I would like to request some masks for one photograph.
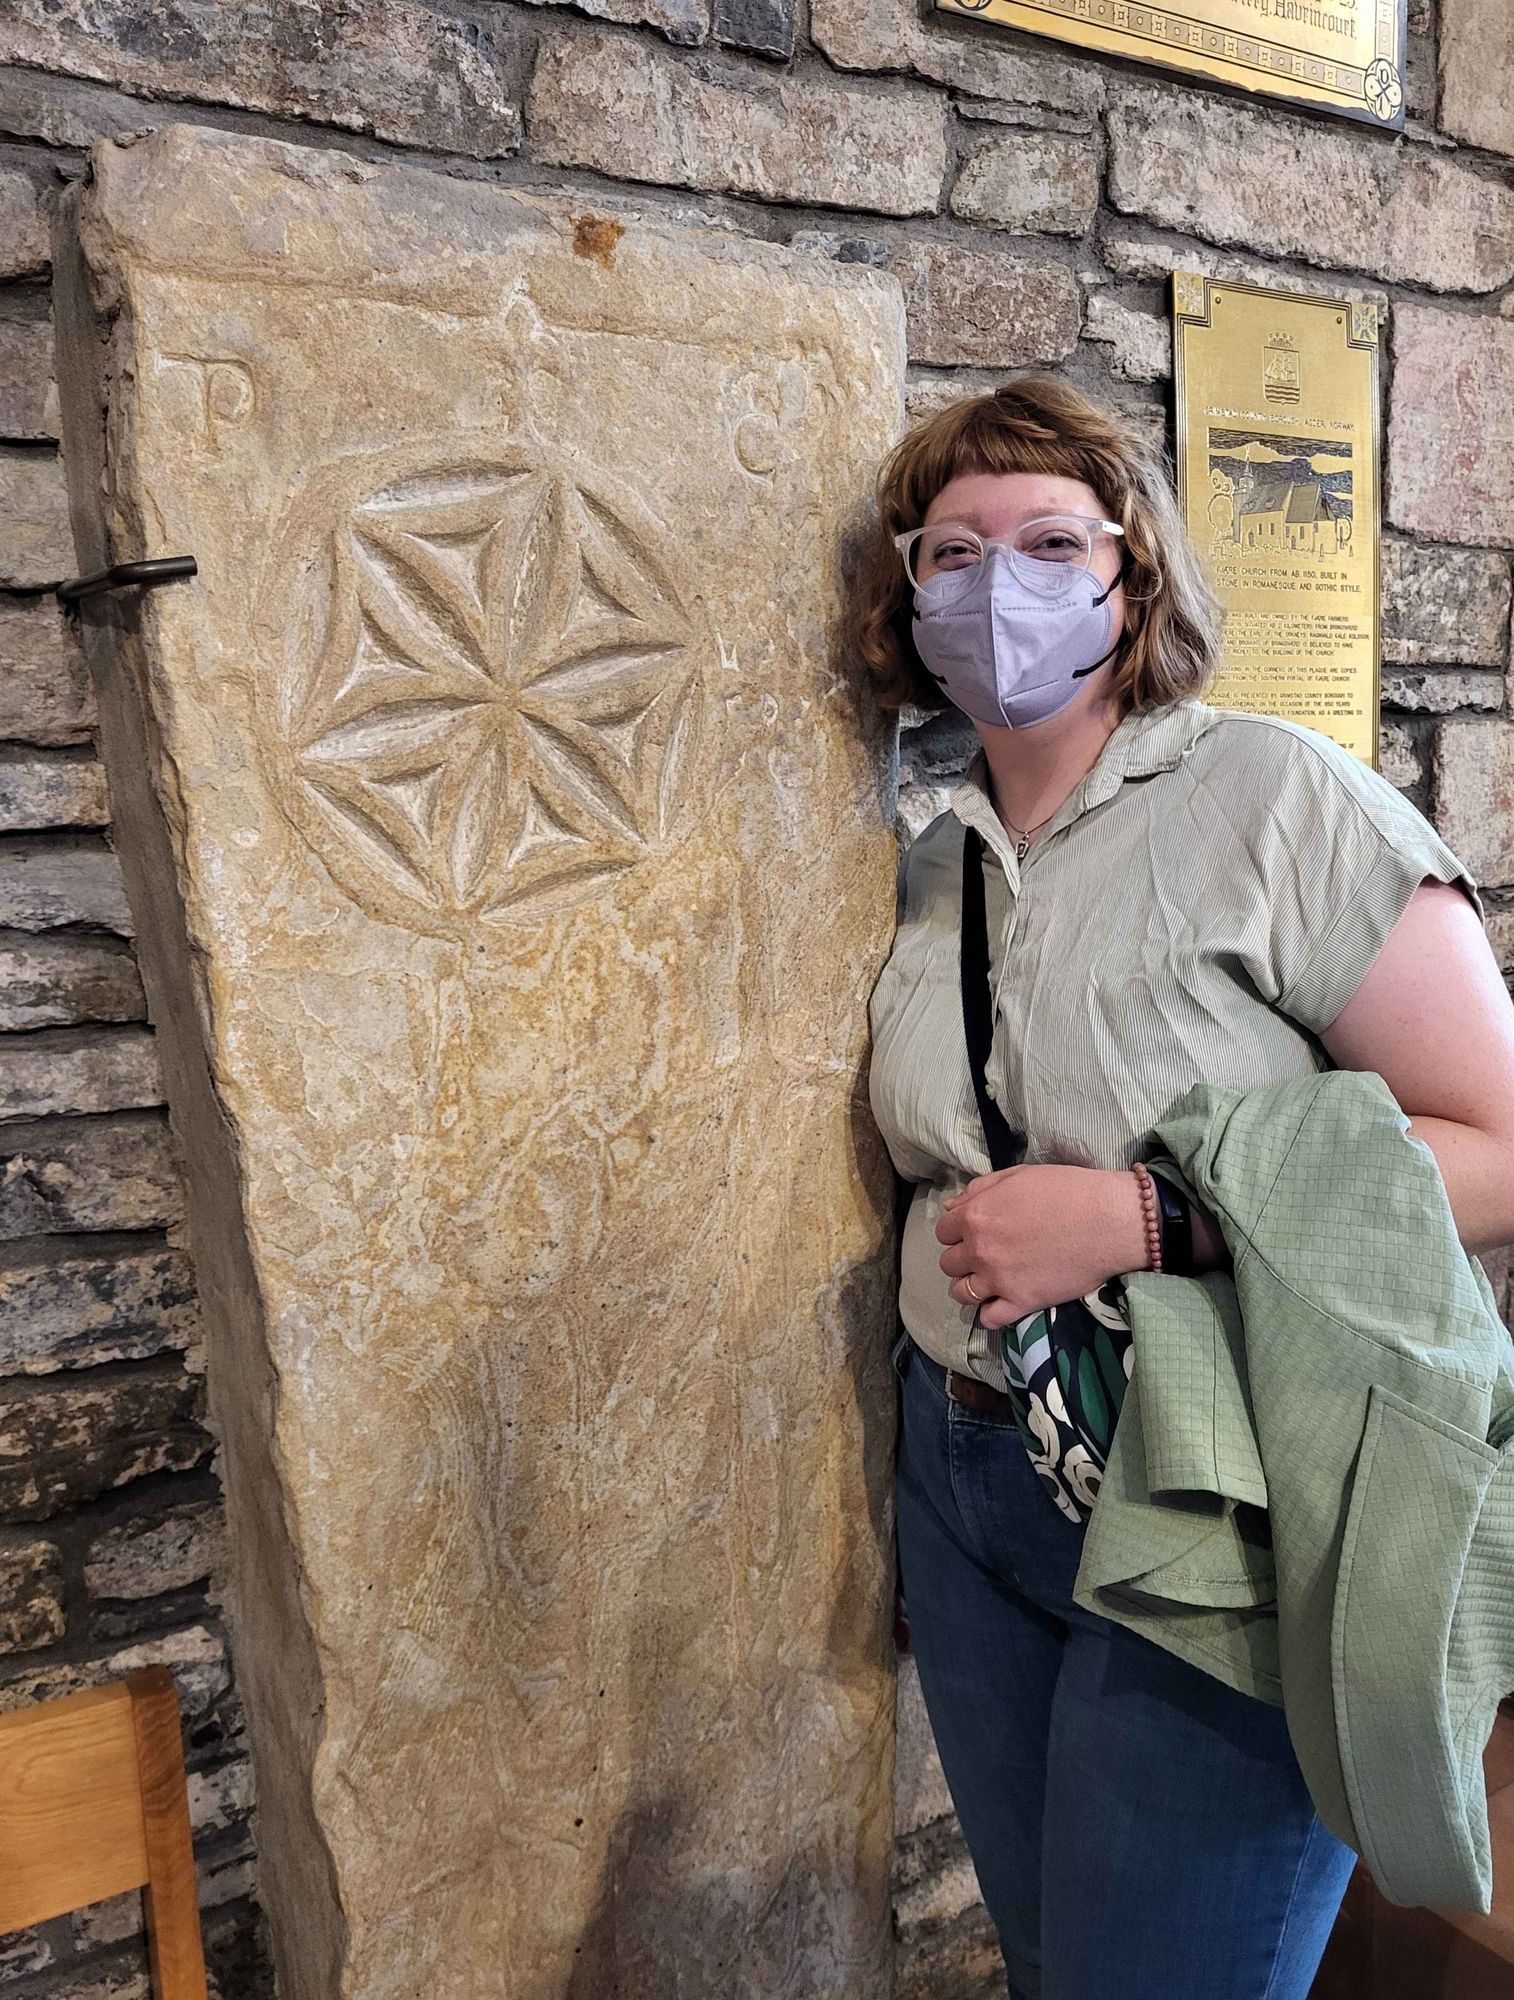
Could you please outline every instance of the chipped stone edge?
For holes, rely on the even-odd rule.
[[[97,740],[110,787],[116,844],[137,929],[139,967],[153,1020],[173,1130],[184,1159],[190,1202],[189,1238],[197,1282],[216,1355],[208,1380],[211,1420],[224,1452],[226,1510],[232,1543],[245,1551],[228,1575],[227,1618],[255,1764],[265,1771],[294,1768],[293,1782],[260,1786],[260,1891],[274,1922],[280,1988],[295,2000],[320,2000],[339,1991],[347,1938],[332,1855],[314,1814],[311,1778],[323,1731],[325,1681],[301,1585],[277,1441],[278,1384],[264,1333],[255,1269],[242,1224],[230,1122],[221,1115],[209,1057],[209,1000],[177,891],[185,827],[182,801],[145,697],[156,620],[154,607],[107,595],[84,601],[79,626],[100,713]],[[85,573],[146,549],[132,485],[135,461],[131,403],[120,384],[135,366],[136,330],[129,285],[117,257],[117,237],[98,185],[99,154],[129,141],[105,140],[92,147],[87,171],[57,206],[53,250],[57,358],[70,515],[80,570]],[[243,1579],[260,1580],[256,1602],[244,1599]],[[298,1965],[279,1941],[299,1938]],[[273,1633],[254,1646],[248,1636],[255,1625]]]

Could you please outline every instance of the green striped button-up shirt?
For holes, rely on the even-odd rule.
[[[981,749],[943,812],[904,856],[897,938],[871,999],[871,1106],[898,1170],[916,1184],[902,1241],[901,1320],[936,1361],[1004,1389],[1001,1337],[950,1298],[934,1228],[945,1199],[991,1168],[972,1091],[961,1019],[958,965],[963,828],[982,832],[995,1021],[987,1087],[1009,1122],[1027,1133],[1026,1162],[1124,1168],[1141,1155],[1143,1137],[1179,1095],[1201,1081],[1243,1090],[1308,1076],[1332,1065],[1317,1037],[1342,1011],[1421,879],[1456,881],[1484,917],[1476,883],[1431,825],[1387,780],[1320,732],[1285,720],[1184,700],[1120,721],[1095,764],[1017,863],[1014,843],[995,813]]]

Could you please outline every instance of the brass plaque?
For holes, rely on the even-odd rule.
[[[1178,271],[1173,273],[1177,488],[1188,526],[1226,609],[1224,661],[1207,699],[1215,706],[1275,714],[1317,728],[1377,768],[1380,664],[1378,328],[1374,305],[1275,290]]]
[[[1382,128],[1402,129],[1406,0],[1176,0],[1170,5],[1137,4],[1137,0],[931,0],[940,11],[974,16],[1090,49],[1118,55],[1357,118]]]

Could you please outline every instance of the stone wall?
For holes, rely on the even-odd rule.
[[[1484,884],[1500,961],[1514,969],[1514,727],[1509,708],[1510,555],[1514,526],[1514,50],[1502,0],[1410,0],[1409,129],[1400,139],[1088,58],[1031,38],[919,18],[903,0],[614,0],[573,7],[498,0],[354,0],[339,9],[278,0],[255,12],[197,0],[13,0],[0,31],[0,949],[8,975],[0,996],[0,1221],[0,1703],[73,1687],[152,1659],[174,1669],[186,1711],[193,1808],[215,1991],[244,2000],[272,1990],[256,1903],[251,1780],[216,1585],[220,1554],[216,1442],[204,1423],[203,1358],[174,1157],[115,855],[87,675],[48,587],[71,572],[49,324],[49,214],[95,138],[187,119],[533,189],[558,190],[602,213],[627,204],[897,272],[907,297],[914,411],[1046,364],[1169,432],[1165,274],[1175,265],[1346,293],[1384,308],[1386,611],[1382,767],[1437,823]],[[903,1684],[897,1897],[902,1995],[954,2000],[995,1991],[993,1947],[906,1672]],[[134,1898],[0,1943],[0,1987],[40,2000],[132,2000],[147,1992]],[[907,831],[935,812],[965,750],[962,729],[948,718],[905,733],[900,814]]]

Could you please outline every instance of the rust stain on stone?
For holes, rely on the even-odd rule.
[[[613,268],[615,244],[624,233],[624,225],[606,217],[584,214],[572,218],[574,231],[573,246],[575,254],[597,260],[607,269]]]

